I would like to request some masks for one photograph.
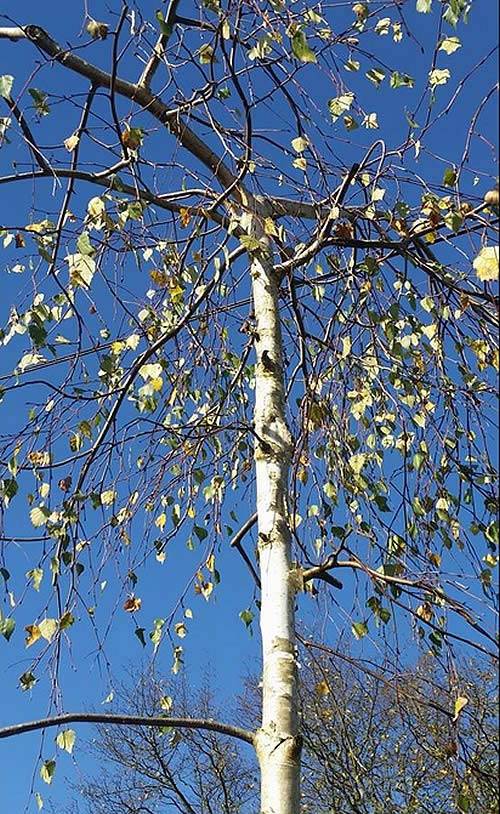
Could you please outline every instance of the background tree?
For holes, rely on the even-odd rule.
[[[412,634],[425,650],[452,659],[464,643],[485,657],[495,653],[493,569],[497,562],[496,486],[492,450],[496,368],[497,193],[495,187],[492,57],[487,26],[462,49],[470,6],[465,0],[313,5],[206,1],[186,5],[173,0],[156,12],[142,4],[86,7],[80,36],[66,18],[54,21],[58,35],[30,22],[8,19],[0,34],[7,59],[25,63],[1,76],[3,188],[31,190],[21,206],[7,208],[2,229],[7,268],[3,389],[4,429],[1,441],[5,602],[0,625],[14,649],[24,626],[30,662],[19,677],[21,689],[48,692],[50,718],[0,731],[0,736],[105,716],[80,712],[63,718],[63,675],[93,641],[100,664],[108,672],[113,632],[130,615],[137,643],[163,655],[170,643],[173,673],[181,671],[186,633],[193,630],[192,593],[208,600],[234,590],[227,561],[232,549],[239,552],[250,573],[248,587],[238,586],[242,620],[250,629],[258,614],[262,644],[262,718],[257,731],[194,717],[170,719],[170,726],[227,734],[254,746],[259,761],[262,814],[297,814],[301,744],[296,647],[297,620],[320,608],[325,641],[346,632],[365,642],[380,627],[395,670]],[[43,755],[41,779],[51,782],[56,759]],[[57,743],[71,752],[75,731],[62,730]],[[464,810],[469,799],[460,793],[455,803]],[[163,720],[134,721],[157,728]]]
[[[461,665],[450,684],[450,673],[428,657],[400,676],[388,668],[364,664],[342,652],[323,653],[314,658],[303,653],[301,673],[301,727],[304,737],[302,764],[303,800],[301,812],[353,814],[410,814],[415,811],[448,814],[456,810],[456,798],[462,793],[470,802],[470,811],[494,814],[498,809],[497,689],[495,672],[486,665],[471,661]],[[74,812],[117,813],[164,812],[238,814],[255,811],[258,800],[257,766],[248,759],[248,754],[215,732],[206,737],[193,730],[182,734],[132,727],[122,730],[101,726],[88,747],[101,771],[74,784]],[[181,692],[174,681],[154,678],[147,672],[138,684],[132,675],[115,699],[119,708],[140,716],[167,709],[173,714],[220,718],[221,712],[209,677],[198,694],[184,682]],[[253,679],[235,707],[234,716],[251,729],[258,725],[261,690]]]

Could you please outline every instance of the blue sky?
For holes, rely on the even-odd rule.
[[[84,635],[76,636],[72,651],[64,655],[60,672],[66,710],[98,709],[126,665],[143,665],[147,657],[133,631],[136,624],[144,626],[147,635],[153,618],[162,617],[175,605],[179,582],[184,585],[193,569],[193,555],[185,549],[185,533],[168,551],[167,561],[162,567],[153,561],[141,574],[137,590],[144,602],[136,623],[122,611],[114,592],[102,591],[96,621],[104,626],[110,617],[114,620],[106,641],[106,653],[112,663],[112,677],[108,676],[102,660],[97,660],[89,626]],[[195,683],[209,664],[224,697],[229,697],[239,690],[242,674],[259,669],[259,642],[257,624],[251,637],[237,615],[252,604],[253,592],[250,579],[237,554],[224,548],[217,562],[223,581],[209,602],[191,595],[187,603],[195,615],[184,643],[186,663]],[[412,41],[402,44],[401,64],[390,66],[414,74],[418,88],[400,91],[405,97],[395,96],[387,81],[377,90],[361,76],[350,74],[351,89],[359,93],[366,111],[377,110],[380,131],[360,130],[353,134],[336,131],[331,140],[332,162],[347,164],[359,157],[360,146],[367,147],[380,135],[393,148],[405,139],[409,126],[403,110],[414,111],[426,77],[436,28],[435,15],[416,15],[412,3],[408,8],[408,17],[420,45]],[[470,122],[480,99],[496,80],[497,61],[494,55],[464,83],[457,101],[425,137],[425,148],[418,162],[406,170],[439,179],[452,161],[459,161],[463,150],[464,124]],[[22,812],[30,799],[30,786],[35,772],[35,788],[56,806],[69,799],[62,777],[72,769],[69,756],[59,753],[56,779],[50,789],[39,780],[36,762],[42,738],[37,734],[0,742],[0,784],[3,808],[10,812]],[[0,722],[4,725],[45,715],[51,677],[41,674],[33,694],[18,692],[16,679],[31,663],[30,654],[19,647],[23,626],[31,623],[38,608],[37,597],[28,595],[21,608],[16,640],[0,641],[0,673],[4,681],[0,704]],[[441,53],[439,64],[453,66],[453,79],[446,88],[438,88],[438,103],[444,109],[457,85],[456,76],[465,77],[496,44],[497,34],[496,5],[484,0],[475,0],[467,27],[458,26],[463,48],[448,58]],[[75,41],[82,24],[83,5],[75,2],[62,7],[54,3],[42,8],[37,3],[4,1],[2,12],[16,24],[41,24],[60,42]],[[30,44],[0,40],[0,73],[15,75],[15,88],[21,88],[38,61]],[[0,201],[0,224],[23,225],[33,189],[29,183],[3,186]],[[484,142],[472,144],[475,171],[480,180],[476,188],[473,173],[464,177],[463,192],[472,196],[484,194],[487,177],[498,175],[498,168],[492,167],[493,153]],[[18,275],[1,273],[0,324],[7,320],[10,304],[29,294],[30,283]],[[339,612],[331,626],[333,640],[344,637],[352,611],[358,612],[352,589],[354,581],[346,576]],[[60,70],[44,71],[43,79],[30,79],[28,85],[74,94],[79,82]],[[7,545],[8,569],[16,576],[33,567],[33,544]],[[229,499],[225,512],[226,523],[232,509],[242,523],[253,511],[252,488]],[[67,116],[64,104],[40,123],[39,131],[44,145],[61,138],[60,109]],[[33,535],[25,508],[12,506],[6,526],[10,534]],[[27,395],[21,390],[2,413],[3,433],[18,424],[18,411],[26,410]],[[0,153],[1,174],[9,173],[11,164],[21,152],[15,137]],[[496,109],[494,102],[486,106],[482,119],[485,139],[495,141]],[[89,10],[96,19],[112,20],[106,3],[94,2]],[[17,350],[9,346],[2,353],[0,376],[12,366]],[[381,61],[392,59],[391,41],[380,38],[376,51]],[[92,57],[107,65],[108,42],[93,46]],[[47,733],[42,749],[43,758],[54,757],[53,732]],[[171,652],[166,648],[157,655],[157,663],[170,672]],[[313,89],[326,102],[333,94],[326,73],[323,87]],[[274,122],[266,115],[256,121],[257,129],[272,131]],[[141,3],[141,12],[152,20],[157,3]],[[306,620],[314,620],[310,599],[300,601]],[[366,646],[373,655],[384,652],[383,638]],[[75,206],[85,207],[90,193],[82,187],[81,197],[77,196]],[[102,577],[110,583],[117,577],[111,561]],[[77,124],[77,111],[65,124],[66,138]],[[152,150],[161,152],[161,133],[151,137]],[[319,602],[323,620],[331,618],[331,607]],[[88,524],[93,533],[101,519],[96,515]],[[242,346],[242,336],[235,333],[234,341],[238,353]],[[122,564],[118,579],[123,580],[128,565]],[[77,738],[91,734],[78,726]],[[56,211],[61,198],[55,197],[52,208]],[[349,643],[355,653],[362,645]],[[415,118],[422,124],[423,110]],[[340,10],[340,18],[350,10]],[[78,764],[85,770],[86,760]],[[446,34],[455,34],[448,26]]]

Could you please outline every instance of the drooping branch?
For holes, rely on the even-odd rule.
[[[186,718],[154,717],[131,715],[88,713],[67,713],[0,728],[0,739],[7,738],[29,732],[43,730],[48,728],[77,723],[102,724],[113,726],[143,726],[157,728],[195,729],[215,732],[232,737],[253,745],[254,741],[254,733],[245,729],[209,719]]]

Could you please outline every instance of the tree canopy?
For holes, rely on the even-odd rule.
[[[256,644],[260,624],[263,678],[262,725],[256,731],[187,716],[169,725],[225,733],[254,746],[261,766],[262,814],[295,814],[299,805],[300,747],[298,641],[329,647],[349,637],[359,654],[385,652],[395,667],[423,651],[448,669],[464,648],[486,660],[496,657],[498,524],[495,439],[497,382],[498,202],[494,9],[484,1],[324,2],[172,1],[157,10],[150,3],[90,3],[62,18],[18,4],[1,22],[0,130],[2,259],[0,493],[3,594],[0,621],[8,663],[17,662],[12,684],[34,699],[41,721],[0,729],[0,737],[103,717],[72,697],[73,719],[67,717],[66,686],[90,651],[101,674],[100,699],[109,700],[121,648],[143,649],[178,675],[205,638],[203,605],[232,603],[221,640],[237,625]],[[43,749],[40,779],[51,783],[56,758]],[[62,728],[56,744],[71,753],[75,730]],[[467,788],[459,786],[453,804],[468,811]]]

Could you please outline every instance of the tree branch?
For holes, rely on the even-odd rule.
[[[236,177],[220,157],[197,136],[181,118],[178,110],[170,110],[164,102],[146,88],[134,83],[118,78],[113,79],[111,74],[64,49],[41,27],[34,25],[29,25],[22,28],[0,28],[0,37],[16,40],[23,38],[29,40],[44,53],[68,69],[90,80],[95,86],[109,89],[113,86],[114,91],[140,105],[169,129],[182,145],[186,149],[212,172],[222,186],[226,188],[235,182]],[[237,187],[234,191],[238,200],[242,200],[241,189]],[[246,191],[245,196],[247,201],[253,197]]]
[[[198,729],[216,732],[236,738],[252,745],[254,741],[254,733],[242,728],[209,719],[154,717],[130,715],[90,713],[66,713],[63,714],[0,728],[0,739],[6,738],[25,733],[73,723],[105,724],[115,726],[143,726],[159,728]]]

